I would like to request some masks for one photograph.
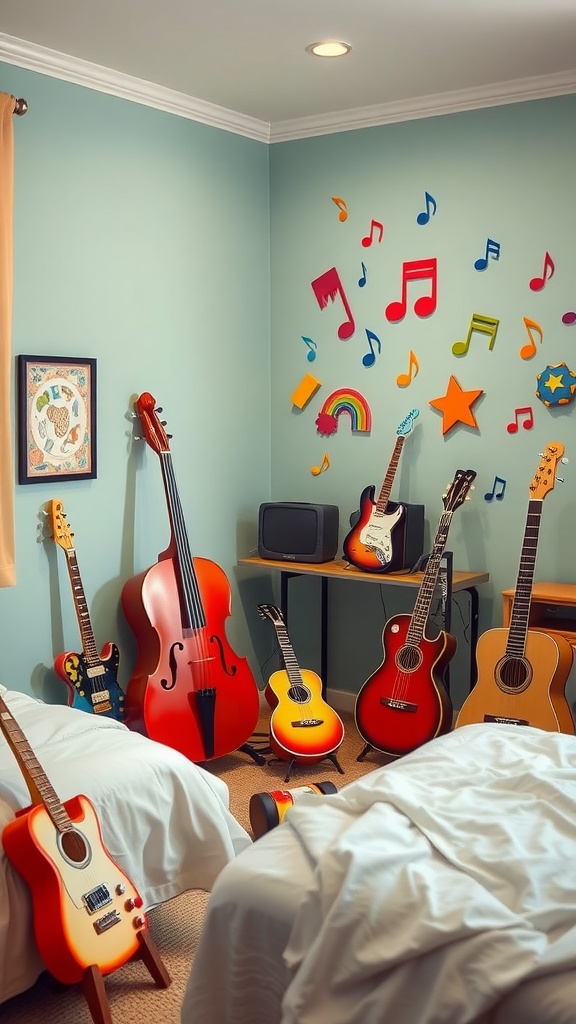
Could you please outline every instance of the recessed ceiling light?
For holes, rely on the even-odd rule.
[[[318,42],[309,45],[305,48],[308,53],[321,57],[336,57],[345,55],[351,51],[351,45],[341,41],[329,40],[330,41]]]

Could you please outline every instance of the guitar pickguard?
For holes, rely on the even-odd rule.
[[[360,532],[359,538],[361,543],[370,551],[374,553],[382,565],[390,564],[393,556],[392,541],[392,530],[401,517],[404,511],[403,506],[399,506],[393,513],[380,515],[372,514],[366,525]]]

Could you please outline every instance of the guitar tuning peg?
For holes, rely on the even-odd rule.
[[[569,460],[567,457],[563,457],[560,462],[564,465],[568,465],[569,464]]]
[[[556,481],[559,483],[565,483],[564,478],[556,477]]]
[[[137,441],[141,441],[143,440],[142,436],[137,435],[133,435],[133,440]]]
[[[162,425],[162,426],[166,426],[167,425],[167,421],[161,420],[163,421],[160,421]]]
[[[160,414],[163,412],[163,408],[162,407],[158,407],[156,410],[157,413]]]
[[[167,435],[166,435],[168,439],[172,439],[173,437],[173,435],[168,433]]]

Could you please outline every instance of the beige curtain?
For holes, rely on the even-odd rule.
[[[11,343],[13,276],[13,180],[14,176],[13,153],[13,116],[15,105],[14,97],[0,92],[0,587],[15,586],[14,503],[13,433],[11,411],[11,372],[12,360]]]

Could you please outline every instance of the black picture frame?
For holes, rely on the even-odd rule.
[[[23,484],[92,479],[97,477],[97,366],[95,358],[21,354],[17,357],[18,451],[18,482]]]

